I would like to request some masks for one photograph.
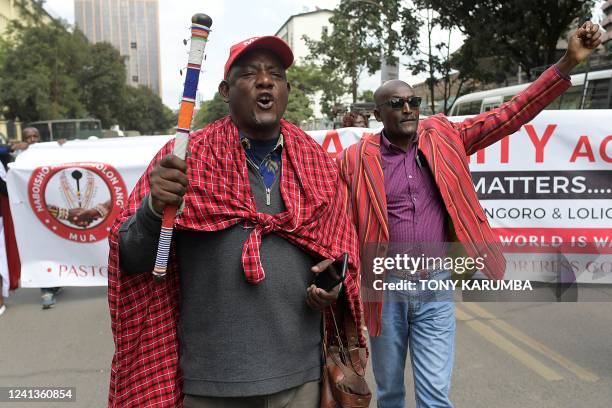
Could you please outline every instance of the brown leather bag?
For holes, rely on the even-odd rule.
[[[323,349],[324,363],[321,386],[321,408],[365,408],[369,407],[372,395],[365,379],[366,356],[365,349],[359,346],[357,331],[352,317],[348,313],[343,315],[345,342],[341,336],[333,309],[329,308],[334,325],[334,335],[338,344],[329,344],[324,321],[323,326]]]

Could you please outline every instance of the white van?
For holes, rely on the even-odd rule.
[[[552,110],[567,109],[612,109],[612,69],[571,75],[572,87],[550,104],[546,109]],[[458,116],[473,115],[493,109],[508,101],[514,96],[528,87],[530,83],[472,93],[457,98],[450,112],[450,116]]]

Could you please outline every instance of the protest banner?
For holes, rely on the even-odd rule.
[[[555,279],[560,265],[567,267],[569,281],[596,283],[612,283],[612,115],[611,110],[576,110],[572,111],[545,111],[514,134],[472,156],[470,162],[474,184],[491,225],[505,247],[508,263],[506,279],[527,279],[547,281]],[[25,287],[82,286],[106,285],[107,231],[136,182],[158,150],[172,136],[147,136],[69,142],[62,146],[52,143],[33,145],[12,164],[8,176],[9,193],[22,265],[21,285]],[[367,133],[376,133],[379,129],[347,128],[308,132],[333,157]]]

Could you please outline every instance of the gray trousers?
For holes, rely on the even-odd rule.
[[[277,393],[262,396],[242,397],[212,397],[189,395],[185,395],[184,402],[184,408],[318,408],[320,403],[320,381],[312,381],[296,387],[281,391]]]

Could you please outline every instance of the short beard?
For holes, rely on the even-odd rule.
[[[257,115],[254,111],[252,116],[253,122],[253,127],[256,129],[261,130],[265,130],[272,129],[280,125],[280,119],[277,121],[267,123],[263,123],[258,119]]]

